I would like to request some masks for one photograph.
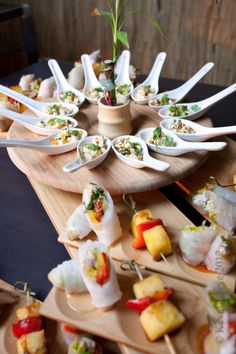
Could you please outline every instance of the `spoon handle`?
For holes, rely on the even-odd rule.
[[[81,59],[83,66],[85,78],[85,87],[89,88],[90,87],[101,87],[101,85],[99,81],[97,79],[90,61],[89,55],[85,54],[84,53],[81,57]]]
[[[236,83],[235,83],[230,86],[214,95],[204,100],[198,102],[202,109],[204,109],[211,106],[222,99],[236,91]]]
[[[9,118],[14,121],[27,124],[32,124],[32,118],[21,114],[7,109],[3,108],[0,107],[0,115],[2,115],[8,118]],[[36,121],[37,123],[37,118],[33,118],[35,122]]]
[[[213,68],[214,64],[213,62],[208,62],[210,63],[205,64],[200,70],[187,81],[177,89],[176,90],[180,91],[181,89],[182,93],[182,98],[195,86],[198,81],[199,81]]]
[[[81,159],[78,159],[76,160],[71,163],[67,164],[63,166],[63,171],[68,173],[73,172],[81,168],[86,164],[82,163],[81,164]]]
[[[37,141],[18,140],[2,139],[4,140],[0,140],[0,147],[19,147],[24,148],[37,149],[39,148],[40,150],[40,146],[37,143]]]
[[[50,68],[54,78],[56,82],[57,87],[59,92],[63,91],[63,86],[65,89],[68,85],[69,86],[67,81],[57,61],[53,59],[50,59],[48,62],[48,64]]]
[[[204,151],[202,150],[211,151],[217,151],[221,150],[225,148],[227,144],[226,142],[185,142],[183,145],[183,149],[189,152],[196,151]]]
[[[169,163],[164,162],[150,156],[149,156],[145,158],[144,161],[145,166],[155,170],[158,171],[165,171],[170,167]]]
[[[121,62],[119,70],[119,72],[115,81],[120,84],[131,84],[131,82],[129,74],[130,56],[130,51],[128,50],[124,50],[121,55]]]
[[[159,80],[160,73],[163,65],[166,58],[166,53],[164,52],[162,52],[157,55],[157,56],[153,66],[147,78],[144,83],[144,84],[147,83],[153,87],[156,87]]]
[[[32,109],[40,110],[41,106],[38,102],[13,90],[6,87],[2,85],[0,85],[0,92],[18,101],[23,104],[29,108],[34,108]]]
[[[216,136],[231,134],[232,134],[236,133],[236,125],[232,126],[220,127],[209,128],[207,129],[207,133]]]

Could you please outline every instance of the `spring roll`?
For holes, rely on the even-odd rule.
[[[68,80],[69,84],[75,88],[76,89],[81,90],[84,86],[84,74],[83,67],[81,63],[76,63],[75,67],[69,72],[68,76]]]
[[[66,225],[66,233],[67,237],[71,240],[80,239],[82,239],[88,235],[92,230],[87,220],[85,213],[85,208],[83,204],[76,208],[75,210],[69,218]]]
[[[48,277],[49,281],[56,287],[62,289],[63,289],[68,293],[80,293],[88,291],[82,277],[80,267],[80,263],[78,259],[71,259],[73,260],[65,261],[49,272]]]
[[[19,86],[21,87],[23,91],[26,91],[30,89],[30,85],[34,79],[35,75],[33,74],[26,74],[28,75],[23,75],[20,80],[19,82]]]
[[[111,197],[108,191],[101,187],[91,182],[85,189],[83,195],[83,204],[85,205],[86,217],[90,226],[97,236],[100,242],[104,243],[106,246],[110,246],[113,242],[120,238],[122,234],[122,230],[120,224],[119,219],[115,211],[114,205]]]
[[[51,98],[55,89],[55,81],[53,77],[51,77],[42,81],[40,85],[38,93],[38,97],[43,98]]]
[[[110,257],[108,248],[98,241],[94,241],[88,240],[79,248],[78,254],[80,263],[81,271],[82,276],[85,284],[91,296],[93,305],[98,308],[106,308],[110,307],[116,303],[121,297],[121,293],[117,279],[113,263],[111,257]]]

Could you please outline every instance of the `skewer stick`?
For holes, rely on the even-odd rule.
[[[173,268],[168,261],[162,252],[160,252],[160,254],[165,263],[166,263],[171,270],[172,272],[173,270]]]
[[[32,296],[33,296],[37,295],[35,293],[30,291],[30,288],[28,283],[26,282],[21,281],[17,281],[14,285],[14,288],[21,292],[22,294],[26,295],[27,303],[27,305],[31,305],[33,302]],[[23,289],[20,289],[16,286],[18,285],[22,285],[23,287]]]

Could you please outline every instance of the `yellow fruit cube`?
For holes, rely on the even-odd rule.
[[[21,337],[17,342],[17,348],[18,354],[26,354],[24,353],[33,354],[46,354],[47,352],[45,334],[44,330],[40,330],[40,331],[33,332],[26,335],[21,336]]]
[[[137,237],[136,228],[137,225],[145,222],[149,220],[153,219],[153,215],[151,211],[148,209],[144,209],[137,212],[133,215],[131,223],[131,227],[132,233],[134,237]]]
[[[32,317],[36,317],[40,316],[39,313],[40,303],[36,301],[32,304],[22,308],[17,309],[16,311],[17,319],[20,320],[27,319],[25,318]]]
[[[151,341],[154,341],[159,338],[169,333],[178,328],[185,322],[185,318],[181,312],[168,300],[162,300],[150,305],[141,313],[140,320],[142,326],[146,334]]]
[[[172,248],[171,243],[169,237],[167,233],[162,225],[158,225],[148,230],[143,232],[143,236],[148,250],[152,256],[155,260],[159,260],[161,257],[161,253],[165,255],[166,256],[172,253]]]
[[[136,298],[142,298],[146,296],[151,296],[158,292],[162,292],[165,289],[163,281],[162,281],[160,276],[158,274],[154,274],[138,282],[133,285],[133,291],[135,295]]]

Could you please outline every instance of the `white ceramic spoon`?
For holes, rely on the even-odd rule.
[[[77,147],[78,141],[74,141],[69,143],[66,143],[61,145],[57,145],[53,144],[53,141],[58,133],[62,132],[61,130],[60,132],[56,132],[41,140],[12,140],[8,139],[0,140],[0,147],[17,147],[35,150],[42,152],[48,155],[56,155],[64,153],[73,150]],[[70,129],[73,130],[77,130],[82,132],[81,139],[85,138],[87,136],[87,132],[85,130],[81,129]]]
[[[162,132],[166,135],[172,137],[175,143],[175,146],[159,146],[154,144],[148,143],[152,138],[153,132],[155,128],[145,128],[138,133],[139,137],[145,142],[150,149],[161,154],[172,156],[177,156],[182,155],[189,152],[202,151],[216,151],[221,150],[225,148],[227,144],[226,142],[210,142],[206,143],[198,142],[187,142],[181,139],[174,133],[162,127]]]
[[[133,100],[137,103],[142,104],[147,104],[150,97],[141,99],[137,97],[137,91],[143,86],[150,86],[153,91],[153,96],[157,94],[159,89],[159,78],[162,67],[166,58],[166,52],[162,52],[157,55],[157,56],[153,66],[148,76],[144,82],[139,85],[134,89],[131,92],[131,96]]]
[[[187,141],[198,142],[204,141],[210,139],[214,137],[228,134],[232,134],[236,133],[236,126],[218,127],[211,127],[213,128],[203,126],[199,124],[189,120],[181,119],[181,123],[182,123],[194,129],[195,132],[191,133],[181,133],[168,128],[170,124],[174,122],[173,118],[169,118],[171,119],[166,119],[161,121],[160,126],[173,132],[182,139]],[[180,120],[177,117],[176,121]]]
[[[162,108],[163,108],[164,105],[157,105],[153,103],[156,99],[160,99],[164,96],[162,95],[167,95],[170,99],[174,100],[175,104],[182,100],[187,94],[196,84],[198,82],[214,67],[214,63],[210,62],[206,64],[198,71],[198,72],[182,85],[178,88],[160,93],[148,101],[148,105],[153,108],[158,110]]]
[[[159,115],[162,119],[171,118],[186,119],[193,120],[198,118],[205,114],[212,106],[227,96],[231,94],[236,91],[236,83],[234,83],[234,84],[230,86],[216,94],[208,98],[201,101],[196,102],[192,103],[180,104],[175,105],[178,107],[181,106],[187,106],[189,113],[188,115],[184,115],[175,117],[171,116],[168,114],[168,110],[171,106],[171,105],[161,108],[158,113]]]
[[[74,161],[73,162],[63,166],[63,170],[68,173],[73,172],[81,168],[86,166],[87,169],[92,169],[96,167],[104,161],[108,155],[109,152],[111,148],[111,140],[106,137],[104,137],[106,140],[107,147],[105,152],[100,156],[89,161],[84,161],[82,157],[80,152],[83,148],[86,143],[91,143],[99,136],[90,136],[83,139],[83,140],[78,143],[77,150],[77,154],[78,158]]]
[[[48,64],[50,68],[56,83],[57,87],[57,96],[58,100],[64,103],[65,102],[62,98],[63,94],[66,92],[70,91],[72,92],[78,97],[79,101],[78,103],[71,102],[67,102],[70,103],[75,104],[79,106],[84,102],[85,98],[84,94],[70,85],[66,79],[57,61],[53,59],[49,59]]]
[[[24,126],[31,131],[37,134],[42,135],[49,135],[63,128],[53,128],[47,127],[49,128],[43,127],[41,126],[41,122],[47,124],[47,122],[54,118],[54,117],[48,118],[41,118],[23,115],[16,112],[5,109],[0,107],[0,115],[4,116],[11,119],[12,120],[17,122]],[[60,121],[64,121],[68,128],[75,128],[78,124],[78,123],[74,118],[61,116],[59,117],[55,117],[56,118],[54,119],[59,119]]]
[[[123,162],[135,168],[141,169],[147,167],[153,169],[157,171],[166,171],[170,166],[168,163],[164,162],[152,157],[149,155],[147,147],[143,140],[136,136],[126,135],[115,138],[112,142],[112,148],[118,158]],[[143,156],[143,160],[139,160],[128,157],[123,155],[119,152],[118,151],[116,147],[118,140],[122,139],[126,139],[128,138],[132,142],[139,143],[142,147]]]
[[[121,62],[119,68],[119,72],[115,81],[115,84],[121,86],[126,85],[130,86],[128,93],[124,95],[124,94],[118,92],[118,95],[120,95],[126,98],[127,98],[130,96],[131,92],[133,89],[133,85],[129,75],[130,55],[130,51],[128,50],[124,50],[121,55]]]
[[[55,104],[60,105],[70,110],[69,114],[64,114],[64,116],[75,116],[78,112],[78,107],[74,105],[58,102],[39,102],[32,99],[21,94],[2,85],[0,85],[0,92],[20,102],[27,107],[33,111],[37,116],[42,117],[46,117],[48,118],[54,116],[61,116],[59,115],[53,114],[49,114],[45,112],[48,106],[51,106]]]
[[[85,97],[89,102],[96,105],[100,97],[94,98],[91,97],[87,94],[88,90],[92,89],[93,88],[98,88],[103,90],[103,88],[101,84],[96,77],[90,60],[89,55],[85,54],[84,53],[81,57],[81,59],[83,66],[85,78],[85,82],[84,86],[83,91]]]

